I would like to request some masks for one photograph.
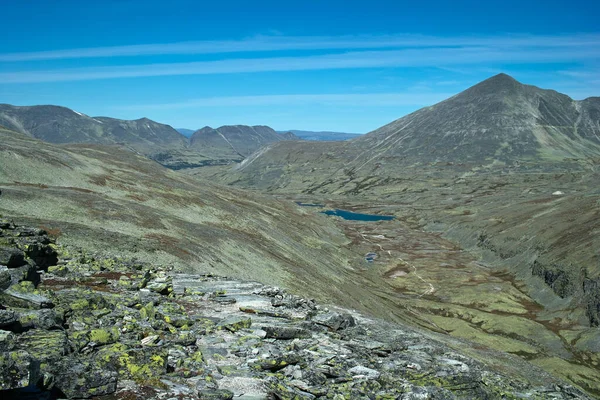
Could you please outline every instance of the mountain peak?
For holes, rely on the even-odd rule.
[[[464,93],[474,94],[479,96],[489,94],[500,94],[515,93],[525,86],[512,77],[504,73],[500,73],[489,78],[473,86],[465,91]]]

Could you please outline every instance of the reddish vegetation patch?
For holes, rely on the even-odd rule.
[[[88,189],[73,187],[60,187],[66,189],[67,189],[84,193],[96,193],[93,191]]]
[[[99,175],[90,178],[89,181],[91,183],[98,186],[106,186],[108,180],[110,180],[110,177],[107,175]]]
[[[51,238],[55,239],[61,236],[62,235],[62,231],[58,228],[51,228],[47,226],[43,225],[42,224],[39,228],[45,231]]]
[[[555,200],[557,198],[550,197],[552,198],[546,198],[536,199],[525,202],[525,203],[530,204],[544,204],[549,203]]]
[[[92,276],[100,278],[105,278],[111,280],[118,280],[123,276],[130,278],[134,275],[133,274],[132,272],[125,273],[121,272],[98,272],[100,273],[96,273]]]
[[[146,386],[141,386],[138,390],[134,391],[126,390],[115,393],[110,395],[102,396],[98,397],[99,400],[136,400],[148,398],[152,398],[157,393],[156,390]]]
[[[157,243],[157,247],[168,251],[172,253],[175,252],[179,255],[183,254],[187,256],[191,256],[190,252],[180,247],[180,243],[178,239],[165,235],[153,233],[144,234],[144,238],[151,240]]]
[[[128,194],[127,197],[136,201],[143,202],[145,202],[147,199],[139,195],[135,194]]]
[[[14,181],[14,185],[18,186],[33,187],[39,188],[42,189],[46,189],[50,186],[43,184],[39,184],[25,183],[17,181]]]
[[[113,291],[107,284],[106,282],[91,279],[84,281],[77,281],[66,279],[55,279],[52,278],[48,279],[44,279],[40,285],[40,288],[44,289],[45,288],[51,290],[58,290],[76,287],[86,287],[96,291],[108,292]]]

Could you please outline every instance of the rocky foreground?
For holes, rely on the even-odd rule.
[[[546,375],[532,367],[522,375],[544,376],[539,385],[501,373],[417,331],[371,319],[346,310],[331,310],[277,288],[208,275],[178,274],[168,268],[115,258],[92,257],[80,251],[70,253],[55,244],[43,230],[18,226],[0,219],[0,398],[209,399],[469,399],[587,399],[583,392]]]

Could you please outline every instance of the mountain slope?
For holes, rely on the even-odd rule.
[[[299,139],[290,133],[279,134],[269,127],[265,126],[255,126],[236,125],[232,126],[223,126],[216,129],[207,126],[196,131],[190,136],[188,147],[183,150],[177,149],[164,151],[150,156],[156,161],[169,168],[176,170],[183,170],[190,174],[194,174],[201,169],[214,169],[204,167],[215,166],[217,170],[222,166],[239,163],[252,153],[271,143]]]
[[[344,281],[349,253],[341,246],[348,241],[335,225],[323,217],[308,214],[290,202],[283,203],[270,198],[196,180],[169,170],[149,160],[118,148],[99,145],[52,145],[9,130],[0,129],[0,213],[8,214],[21,221],[69,232],[60,238],[61,243],[78,246],[103,253],[113,249],[127,256],[177,265],[186,268],[256,280],[292,288],[313,287],[312,296],[325,298],[346,297],[344,290],[353,291]],[[314,276],[321,276],[318,280],[328,284],[313,283]]]
[[[246,157],[262,147],[268,144],[284,140],[293,140],[295,135],[283,134],[279,134],[271,128],[266,126],[253,126],[235,125],[233,126],[223,126],[216,129],[209,127],[205,127],[195,132],[190,138],[190,148],[197,148],[204,149],[208,148],[223,149],[228,149],[231,154]]]

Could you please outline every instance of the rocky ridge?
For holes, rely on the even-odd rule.
[[[0,220],[0,398],[45,398],[164,399],[316,399],[473,399],[550,399],[589,398],[580,391],[553,378],[530,365],[524,367],[526,376],[518,377],[499,372],[415,330],[374,320],[348,310],[325,308],[312,300],[289,294],[285,290],[256,283],[209,275],[180,274],[170,268],[127,260],[89,255],[82,251],[69,251],[55,244],[44,230],[17,226],[6,220]]]

